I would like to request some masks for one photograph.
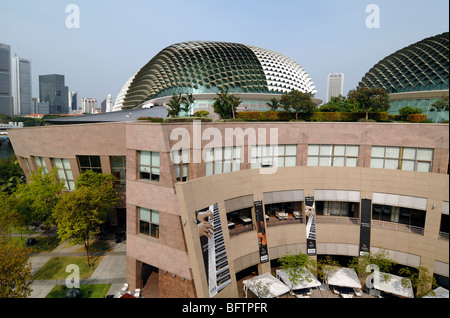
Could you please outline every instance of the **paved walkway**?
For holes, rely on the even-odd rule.
[[[114,295],[120,291],[126,281],[126,242],[117,243],[111,240],[106,241],[110,244],[112,251],[99,253],[90,253],[90,256],[103,255],[103,259],[89,279],[81,279],[79,284],[112,284],[107,294]],[[34,274],[52,257],[59,256],[85,256],[85,252],[77,252],[81,247],[80,245],[68,246],[64,243],[58,246],[51,253],[41,253],[34,255],[29,258],[32,268],[31,273]],[[55,285],[65,285],[65,279],[57,280],[35,280],[31,286],[32,292],[29,298],[45,298]]]

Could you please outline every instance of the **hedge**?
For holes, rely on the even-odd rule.
[[[407,116],[407,121],[413,123],[419,123],[424,121],[427,120],[427,115],[425,114],[411,114]]]
[[[303,120],[321,122],[355,122],[362,118],[365,118],[366,114],[363,112],[315,112],[312,114],[307,114],[299,113],[299,120]],[[275,111],[249,111],[239,112],[235,115],[237,119],[242,119],[246,121],[289,121],[295,119],[295,113],[291,112]],[[377,113],[369,113],[369,118],[378,121],[389,121],[389,116],[387,112],[379,112]]]
[[[164,123],[177,123],[188,122],[192,122],[197,120],[203,122],[210,122],[214,121],[210,118],[204,117],[167,117],[164,119]]]
[[[144,121],[150,121],[154,123],[163,123],[164,119],[163,118],[155,117],[138,117],[137,120]]]

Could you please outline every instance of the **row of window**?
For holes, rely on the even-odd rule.
[[[385,146],[372,146],[370,168],[377,168],[427,172],[432,171],[433,149],[427,148],[395,147]],[[308,145],[307,166],[325,166],[358,167],[359,145]],[[251,169],[256,169],[275,166],[280,167],[296,166],[297,154],[297,145],[265,145],[261,146],[252,146],[250,155]],[[244,161],[241,147],[220,147],[204,149],[205,175],[208,176],[240,170],[240,163]],[[159,181],[160,171],[159,152],[139,151],[139,164],[140,178]],[[186,181],[188,177],[188,165],[190,161],[189,149],[172,151],[171,155],[174,166],[177,181]]]
[[[51,158],[52,165],[57,168],[57,175],[60,180],[64,180],[66,188],[70,190],[75,190],[75,182],[69,159],[63,158]],[[126,178],[126,156],[110,156],[111,174],[117,178],[115,186],[118,188],[125,188]],[[77,156],[78,163],[80,172],[83,172],[87,170],[92,170],[99,173],[102,173],[102,169],[101,165],[100,156]],[[33,158],[38,169],[42,167],[44,174],[49,172],[43,157],[35,156]],[[31,169],[28,160],[25,160],[28,170],[31,171]]]

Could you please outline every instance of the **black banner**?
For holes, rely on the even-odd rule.
[[[361,213],[360,218],[361,222],[360,229],[360,247],[359,245],[360,256],[368,254],[370,250],[371,223],[372,213],[372,205],[370,199],[361,199]]]
[[[305,213],[307,222],[306,227],[307,254],[308,255],[316,255],[316,240],[315,217],[315,208],[314,197],[305,197]]]
[[[265,216],[263,211],[262,202],[261,200],[254,202],[255,210],[255,216],[257,229],[258,241],[260,255],[260,259],[261,263],[264,263],[269,261],[267,244],[265,227],[264,218]]]

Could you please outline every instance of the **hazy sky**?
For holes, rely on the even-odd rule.
[[[10,44],[12,54],[32,60],[33,97],[39,97],[38,76],[45,74],[64,74],[68,88],[79,92],[79,97],[94,97],[101,103],[109,93],[115,98],[124,83],[156,54],[167,46],[178,42],[196,40],[228,41],[252,45],[272,50],[291,58],[303,66],[309,74],[317,87],[317,98],[326,100],[327,74],[336,72],[344,73],[344,96],[350,90],[355,88],[366,72],[380,60],[399,49],[423,39],[449,30],[449,0],[368,0],[226,0],[146,0],[130,0],[126,1],[108,0],[0,0],[0,43]],[[72,12],[66,13],[66,7],[71,4],[77,5],[80,11],[79,28],[68,28],[65,21]],[[371,4],[379,6],[380,28],[366,28],[366,18],[375,12],[366,12],[366,7]]]

